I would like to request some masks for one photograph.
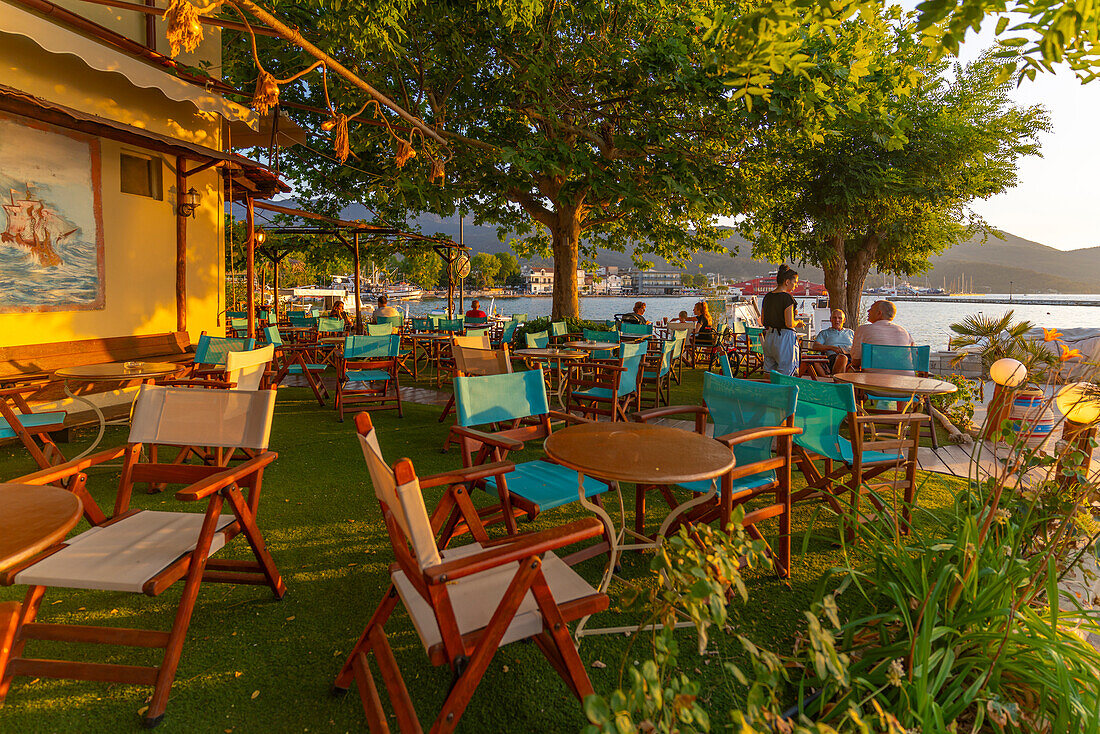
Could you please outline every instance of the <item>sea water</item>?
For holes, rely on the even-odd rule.
[[[973,314],[982,313],[987,316],[996,316],[1012,309],[1016,320],[1030,320],[1034,326],[1060,329],[1088,327],[1100,328],[1100,307],[1071,305],[1059,306],[1020,304],[997,304],[896,301],[898,312],[895,322],[905,327],[917,343],[931,345],[934,350],[946,349],[948,340],[953,333],[949,326]],[[638,299],[647,303],[646,318],[652,321],[676,317],[680,311],[692,312],[700,297],[581,297],[580,302],[581,318],[601,321],[630,311]],[[491,301],[495,310],[503,314],[526,313],[532,319],[550,314],[551,302],[549,297],[479,298],[482,309],[488,311]],[[1093,299],[1100,301],[1100,296],[1085,295],[1013,294],[1016,299],[1070,300]],[[432,299],[410,304],[409,314],[418,315],[445,306],[445,300]],[[880,297],[864,296],[862,319],[866,321],[866,309]],[[989,298],[1007,298],[1008,295],[989,294]],[[463,301],[463,308],[469,308],[470,298]],[[403,311],[406,304],[397,304]]]

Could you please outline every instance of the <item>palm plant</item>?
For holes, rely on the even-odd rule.
[[[1049,356],[1041,348],[1033,349],[1025,336],[1034,326],[1030,321],[1014,322],[1014,310],[1009,310],[999,316],[990,316],[980,313],[968,316],[960,322],[949,325],[955,335],[948,342],[949,349],[962,349],[978,347],[984,374],[988,373],[990,365],[1002,358],[1014,358],[1025,364],[1031,375],[1033,366],[1037,369],[1033,376],[1038,376],[1049,368]],[[952,365],[957,366],[968,356],[968,352],[962,352],[952,359]]]

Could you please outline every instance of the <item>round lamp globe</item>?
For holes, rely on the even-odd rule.
[[[1010,358],[1002,358],[993,363],[990,368],[990,378],[997,384],[1005,387],[1012,388],[1019,386],[1027,379],[1028,372],[1026,367],[1020,361]]]
[[[1065,385],[1057,393],[1055,399],[1058,408],[1066,419],[1081,425],[1090,425],[1100,420],[1100,388],[1089,382],[1077,382]]]

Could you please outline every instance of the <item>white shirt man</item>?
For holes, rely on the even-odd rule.
[[[855,331],[851,351],[852,365],[859,366],[863,344],[869,344],[895,346],[915,346],[915,342],[905,328],[892,322],[896,314],[896,306],[888,301],[877,301],[868,310],[868,323],[859,326]],[[871,372],[897,372],[892,370],[867,369],[862,371]]]

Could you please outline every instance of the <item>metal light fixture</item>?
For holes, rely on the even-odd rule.
[[[178,207],[179,215],[183,217],[193,217],[200,202],[199,192],[193,187],[187,191],[180,194]]]
[[[1062,440],[1059,450],[1059,459],[1056,472],[1061,487],[1068,489],[1073,486],[1078,476],[1088,477],[1090,473],[1092,450],[1097,433],[1097,425],[1100,420],[1100,398],[1096,394],[1097,386],[1086,382],[1078,382],[1065,385],[1055,394],[1055,402],[1064,417]]]
[[[254,228],[253,233],[255,245],[263,245],[266,240],[266,231],[261,228]]]

